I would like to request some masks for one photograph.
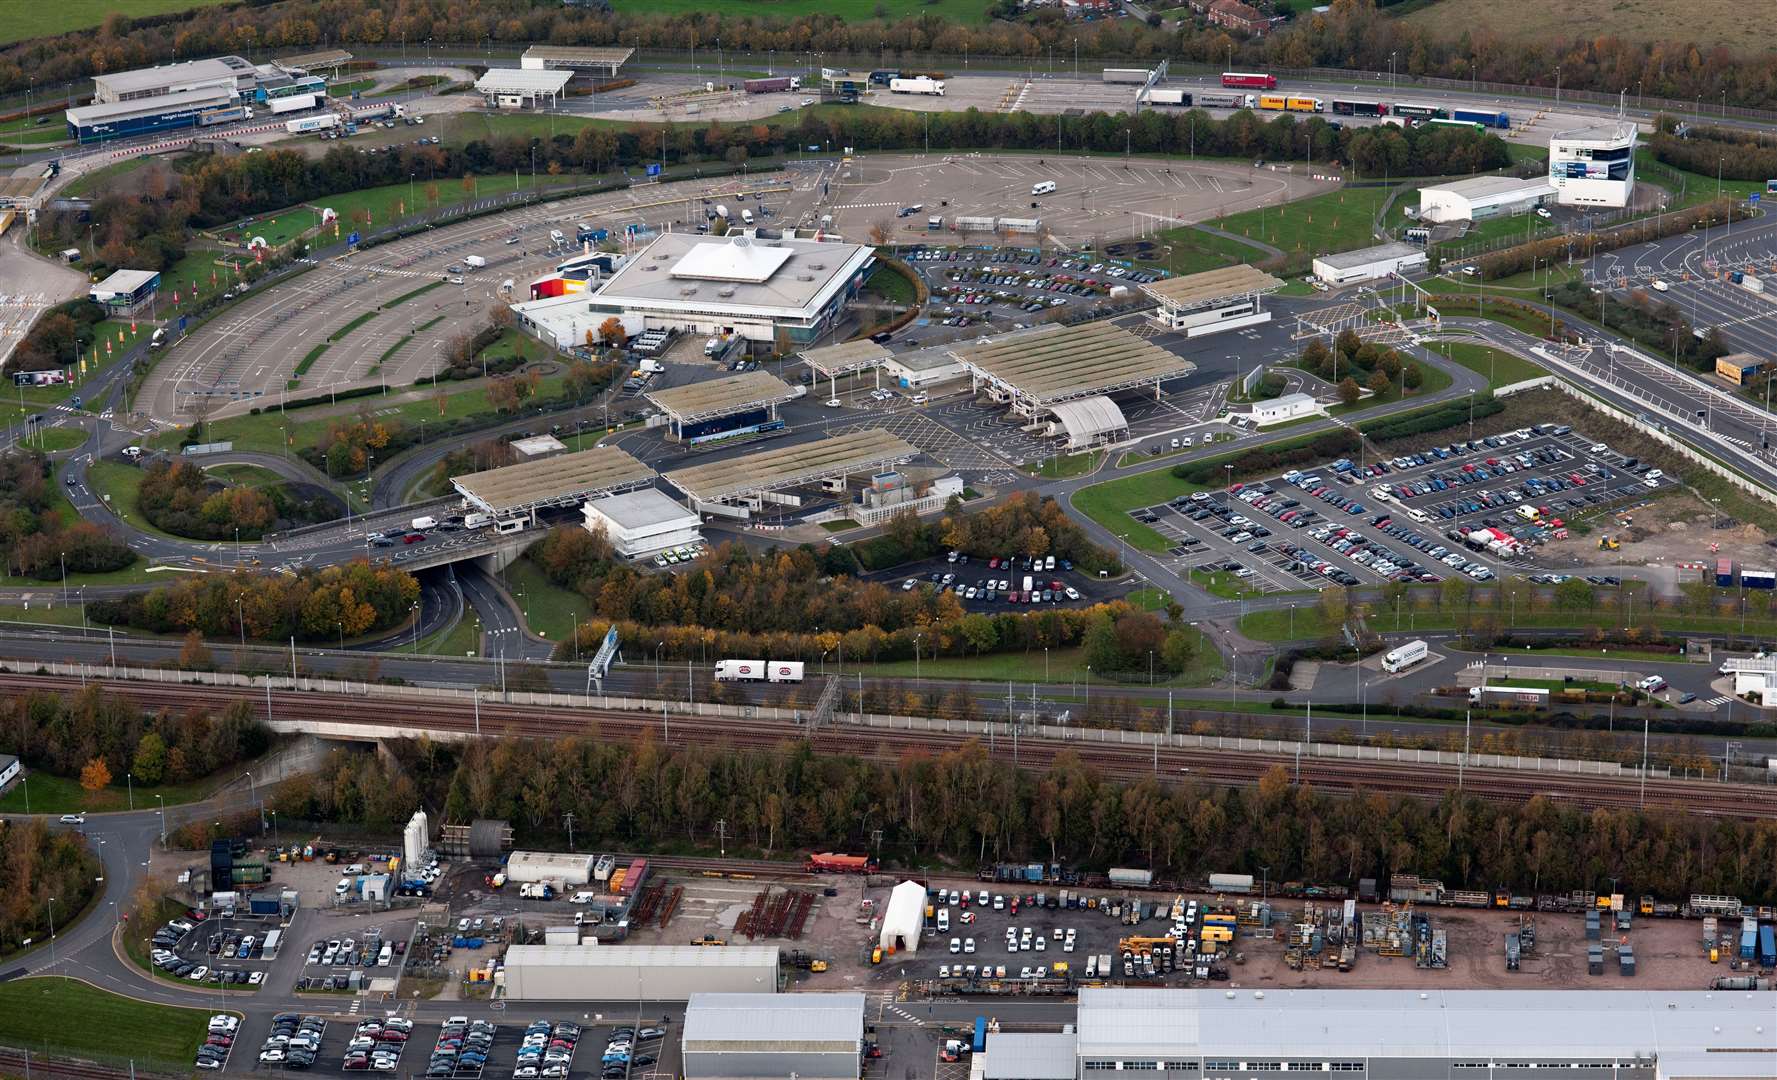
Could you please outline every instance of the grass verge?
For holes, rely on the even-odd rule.
[[[521,558],[503,571],[506,587],[520,607],[528,626],[536,633],[552,641],[567,640],[571,635],[577,618],[588,614],[588,602],[576,593],[552,584],[534,562]]]
[[[140,1064],[171,1066],[181,1074],[190,1070],[192,1055],[205,1037],[210,1010],[152,1004],[108,992],[78,980],[65,978],[28,978],[0,984],[0,1043],[39,1052],[117,1061],[119,1049],[128,1047],[130,1058]]]
[[[340,341],[375,317],[381,308],[361,313],[339,329],[330,334],[327,340],[329,343]],[[299,367],[298,372],[299,376],[307,367]],[[318,356],[320,352],[313,352],[310,356]],[[321,346],[321,351],[325,351],[325,346]]]

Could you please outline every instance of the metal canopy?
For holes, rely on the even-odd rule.
[[[743,495],[801,486],[829,477],[861,473],[916,457],[921,451],[901,438],[883,429],[867,429],[827,439],[781,447],[760,453],[723,459],[662,473],[664,480],[691,498],[702,502],[717,502]]]
[[[799,396],[796,390],[766,371],[756,370],[718,379],[692,383],[645,393],[644,397],[679,425],[692,424],[700,421],[782,404]]]
[[[1144,386],[1187,375],[1196,370],[1196,365],[1110,322],[1093,322],[1046,332],[1015,334],[954,350],[953,354],[975,377],[1010,395],[1016,408],[1030,413],[1065,401]]]
[[[583,47],[544,45],[531,45],[523,55],[520,61],[528,66],[534,63],[541,63],[544,68],[602,68],[613,74],[633,56],[634,49],[617,47]]]
[[[831,379],[880,366],[891,354],[887,348],[867,338],[802,351],[797,354],[819,376]]]
[[[451,482],[460,495],[486,512],[501,514],[582,502],[590,498],[644,486],[652,481],[657,473],[623,450],[615,447],[599,447],[590,450],[453,477]]]
[[[1285,283],[1272,275],[1249,265],[1242,264],[1200,273],[1164,279],[1140,285],[1143,292],[1162,305],[1173,308],[1189,308],[1214,305],[1224,301],[1257,293],[1265,293],[1281,288]]]

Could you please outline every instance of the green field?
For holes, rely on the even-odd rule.
[[[28,773],[26,783],[13,785],[0,799],[0,812],[24,813],[27,794],[31,813],[51,813],[127,811],[132,805],[128,781],[89,793],[76,780],[33,771]],[[201,780],[189,784],[154,786],[134,784],[133,806],[137,809],[156,807],[156,795],[167,806],[197,801],[206,797],[216,785],[215,780]],[[58,611],[73,614],[72,625],[79,626],[79,607],[71,605]]]
[[[67,427],[50,427],[42,430],[32,439],[31,444],[47,452],[69,451],[82,445],[88,440],[88,433],[82,429]]]
[[[1206,571],[1202,569],[1192,569],[1189,573],[1190,580],[1212,595],[1227,599],[1245,599],[1263,595],[1263,590],[1254,585],[1248,584],[1254,579],[1243,579],[1226,570]]]
[[[423,654],[441,656],[477,656],[481,650],[481,628],[479,618],[472,608],[466,608],[461,618],[448,630],[420,639],[418,651]]]
[[[1481,345],[1463,342],[1432,343],[1429,347],[1432,352],[1443,356],[1488,378],[1490,389],[1545,376],[1549,372],[1533,362],[1503,350]]]
[[[1068,455],[1050,456],[1041,462],[1026,466],[1026,472],[1049,479],[1069,478],[1085,475],[1095,470],[1102,462],[1105,455],[1103,451],[1089,451]]]
[[[61,34],[100,26],[112,14],[121,14],[132,18],[159,15],[218,5],[225,0],[63,0],[57,4],[43,7],[21,2],[8,4],[5,21],[0,21],[0,46],[28,39]]]
[[[1207,223],[1213,227],[1278,248],[1294,262],[1326,252],[1348,250],[1372,244],[1372,221],[1392,189],[1380,187],[1353,187],[1338,189],[1278,207],[1268,207],[1229,215]],[[1194,273],[1239,263],[1263,262],[1268,256],[1258,247],[1189,226],[1160,233],[1163,256],[1156,264],[1178,274]]]
[[[1720,180],[1716,177],[1688,172],[1659,162],[1648,149],[1643,148],[1636,151],[1637,179],[1654,183],[1673,193],[1673,199],[1668,209],[1680,209],[1701,204],[1722,195],[1743,201],[1753,192],[1763,193],[1765,189],[1763,180]]]
[[[305,206],[285,210],[273,215],[250,222],[238,228],[225,231],[220,234],[225,240],[235,244],[243,245],[254,237],[263,237],[272,248],[279,248],[320,224],[320,216],[318,212]]]
[[[1380,632],[1459,630],[1485,618],[1516,629],[1551,629],[1620,628],[1633,625],[1655,628],[1666,634],[1686,633],[1747,634],[1756,637],[1777,637],[1777,624],[1748,619],[1744,624],[1736,617],[1687,614],[1658,608],[1650,616],[1642,603],[1635,603],[1632,614],[1618,610],[1613,600],[1603,600],[1596,609],[1582,613],[1545,610],[1530,612],[1509,607],[1441,610],[1413,607],[1413,597],[1435,598],[1434,586],[1412,590],[1397,619],[1392,609],[1377,610],[1368,620],[1369,629]],[[1250,613],[1240,619],[1240,632],[1249,638],[1273,642],[1322,637],[1333,631],[1320,618],[1318,607],[1304,606],[1293,611],[1267,611]]]
[[[261,488],[279,485],[284,482],[283,477],[269,469],[261,466],[241,463],[232,463],[205,467],[203,472],[227,483]]]
[[[364,78],[335,84],[329,87],[327,91],[329,96],[339,98],[349,97],[352,93],[367,91],[375,86],[375,78]]]
[[[76,382],[64,385],[26,388],[10,387],[0,391],[0,425],[16,424],[28,415],[40,413],[77,395],[83,396],[83,388],[97,373],[120,357],[138,338],[130,333],[129,324],[106,320],[95,325],[96,363],[91,346],[84,356],[86,371],[83,375],[75,368]],[[48,449],[56,449],[56,440],[65,440],[68,436],[50,434]],[[136,335],[151,333],[153,328],[145,323],[139,323]],[[83,408],[91,411],[95,402],[83,402]],[[109,352],[104,348],[107,341],[112,345]]]
[[[1161,533],[1127,515],[1129,509],[1158,504],[1205,488],[1173,477],[1170,468],[1158,469],[1086,487],[1075,493],[1071,499],[1074,507],[1129,543],[1134,548],[1147,552],[1163,552],[1172,545]]]
[[[533,631],[551,641],[564,641],[570,638],[577,619],[590,615],[590,604],[576,593],[552,584],[534,562],[520,558],[502,572],[506,588],[520,607],[526,622]]]
[[[120,1062],[126,1054],[140,1065],[174,1066],[180,1073],[190,1069],[193,1052],[204,1040],[211,1008],[180,1008],[148,1003],[116,995],[74,979],[37,977],[0,984],[0,1043],[41,1053]]]

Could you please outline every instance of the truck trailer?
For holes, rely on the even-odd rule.
[[[339,118],[331,113],[317,116],[307,117],[286,121],[285,126],[288,134],[300,134],[327,131],[337,128],[339,124]]]
[[[800,89],[800,78],[793,76],[783,76],[743,80],[742,86],[746,93],[755,94],[796,91]]]
[[[1510,119],[1508,113],[1476,110],[1453,109],[1449,118],[1454,121],[1480,124],[1486,127],[1505,130],[1510,128]]]
[[[1224,72],[1221,76],[1221,85],[1227,88],[1244,88],[1268,90],[1275,89],[1277,85],[1277,79],[1273,75],[1261,73],[1248,73]]]
[[[1197,94],[1195,98],[1195,104],[1207,108],[1225,108],[1232,109],[1253,108],[1256,98],[1250,94],[1208,91]]]
[[[318,103],[317,95],[311,94],[299,94],[270,99],[269,103],[270,111],[275,115],[302,111],[316,107]]]
[[[804,677],[804,666],[803,662],[750,660],[724,660],[717,663],[714,670],[714,677],[717,682],[740,681],[767,681],[775,683],[800,683]]]
[[[1193,99],[1192,94],[1184,90],[1156,88],[1150,91],[1146,100],[1149,105],[1170,105],[1188,107],[1192,105]]]
[[[1107,68],[1102,71],[1103,82],[1107,84],[1144,84],[1152,74],[1149,69],[1131,69]]]
[[[892,93],[917,94],[935,96],[943,96],[945,92],[945,83],[923,75],[915,78],[897,78],[889,80],[889,88]]]

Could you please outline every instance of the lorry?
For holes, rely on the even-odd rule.
[[[1146,101],[1151,105],[1172,105],[1188,107],[1194,102],[1191,93],[1183,90],[1157,88],[1150,91]]]
[[[487,265],[487,258],[477,255],[470,255],[463,258],[463,265],[469,269],[474,270],[484,269]]]
[[[197,119],[199,126],[213,126],[252,118],[252,112],[242,105],[230,106],[206,110],[199,113]]]
[[[291,135],[329,131],[339,127],[340,123],[338,116],[331,114],[318,115],[285,121],[286,132]]]
[[[767,681],[775,683],[802,682],[805,665],[801,662],[750,660],[723,660],[716,663],[713,676],[717,682],[746,681]]]
[[[298,94],[284,97],[274,98],[269,101],[270,112],[274,115],[297,112],[315,108],[318,103],[317,95],[311,94]]]
[[[1493,112],[1477,110],[1452,109],[1450,119],[1461,122],[1478,123],[1490,128],[1505,130],[1510,128],[1509,114],[1502,112]]]
[[[1271,90],[1277,87],[1277,79],[1273,74],[1225,72],[1221,76],[1221,85],[1226,88],[1241,88]]]
[[[945,83],[941,80],[935,80],[925,75],[912,78],[897,78],[889,80],[889,88],[892,93],[917,94],[935,96],[943,96],[945,92]]]
[[[1250,94],[1217,92],[1199,92],[1195,97],[1195,105],[1207,108],[1224,108],[1233,109],[1252,108],[1255,104],[1255,96]]]
[[[867,874],[877,872],[878,862],[869,856],[834,853],[825,853],[811,854],[806,861],[805,868],[809,873],[850,873]]]
[[[429,516],[422,516],[412,519],[411,526],[414,530],[419,530],[421,531],[436,528],[438,522],[436,518]]]
[[[1382,660],[1382,668],[1389,673],[1396,673],[1424,660],[1428,654],[1428,646],[1424,640],[1415,640],[1386,653]]]
[[[801,89],[800,77],[790,76],[745,79],[742,84],[745,92],[749,94],[758,94],[796,91]]]
[[[609,230],[602,228],[598,228],[586,223],[582,223],[577,226],[576,233],[576,243],[597,243],[602,242],[609,238]]]

